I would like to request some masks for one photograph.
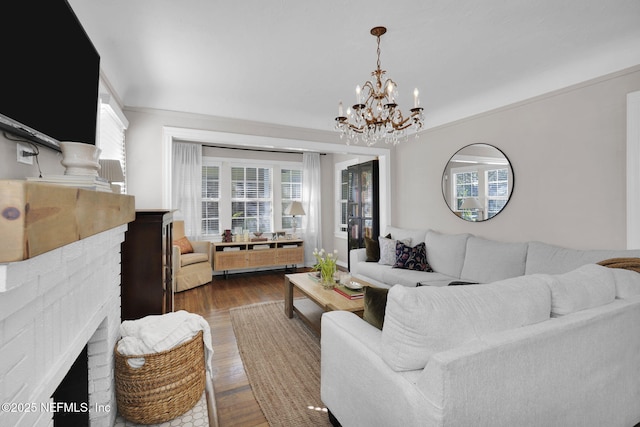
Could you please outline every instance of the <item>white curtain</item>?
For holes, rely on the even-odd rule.
[[[200,144],[188,143],[173,143],[172,198],[172,209],[176,209],[180,211],[175,213],[174,218],[184,220],[185,230],[185,235],[191,239],[198,240],[201,238],[201,214],[202,208],[201,204],[202,188],[202,147]]]
[[[319,251],[322,247],[321,206],[321,179],[320,156],[318,153],[303,153],[303,170],[302,203],[306,214],[302,218],[302,227],[304,231],[305,251],[305,264],[310,266],[315,264],[313,252],[316,247]]]

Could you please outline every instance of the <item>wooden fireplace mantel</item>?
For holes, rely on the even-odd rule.
[[[14,180],[0,180],[0,263],[22,261],[112,228],[131,222],[135,219],[135,200],[133,196],[83,189],[52,184]]]

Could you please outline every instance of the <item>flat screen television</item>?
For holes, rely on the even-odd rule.
[[[95,144],[97,116],[100,57],[67,0],[6,0],[0,7],[0,13],[4,18],[0,30],[0,129],[57,150],[59,141],[73,141]]]

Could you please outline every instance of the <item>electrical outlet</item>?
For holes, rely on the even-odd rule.
[[[33,156],[35,154],[35,150],[30,146],[19,143],[17,143],[17,162],[30,165],[33,165]],[[24,155],[24,153],[31,153],[32,155]]]

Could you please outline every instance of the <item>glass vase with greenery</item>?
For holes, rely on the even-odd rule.
[[[313,254],[316,259],[316,263],[314,266],[314,270],[319,271],[321,283],[324,288],[331,289],[335,286],[335,281],[334,277],[337,267],[337,250],[335,250],[331,253],[327,252],[323,249],[319,251],[315,247]]]

